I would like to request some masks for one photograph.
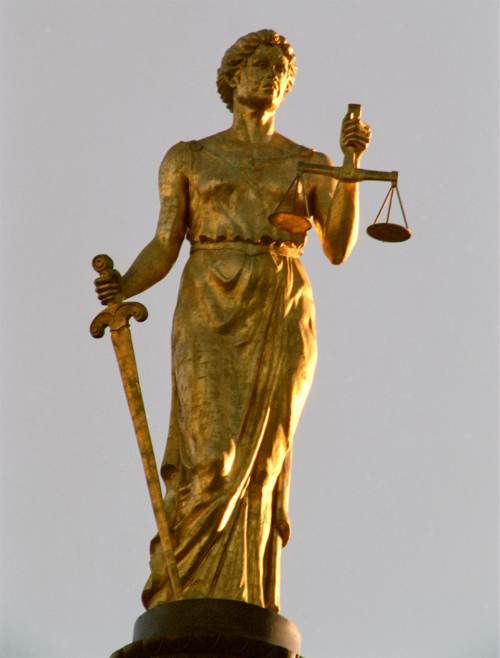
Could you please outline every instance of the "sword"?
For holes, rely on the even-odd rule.
[[[183,600],[182,588],[174,553],[164,505],[160,483],[139,381],[138,373],[129,325],[129,321],[132,316],[139,322],[145,321],[149,315],[145,306],[137,302],[118,303],[112,300],[106,309],[97,315],[89,328],[93,338],[100,338],[104,335],[106,326],[110,327],[112,339],[140,451],[152,505],[169,576],[175,600]],[[93,268],[101,275],[111,274],[114,266],[112,259],[106,255],[97,255],[92,262]]]

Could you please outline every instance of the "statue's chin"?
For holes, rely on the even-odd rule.
[[[257,111],[268,112],[272,112],[277,110],[281,103],[270,90],[269,94],[265,94],[248,97],[238,98],[239,104],[250,109],[253,109]]]

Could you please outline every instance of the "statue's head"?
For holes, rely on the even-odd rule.
[[[294,83],[294,76],[297,69],[293,64],[295,60],[292,49],[284,38],[272,30],[261,30],[249,34],[237,40],[235,44],[227,50],[221,62],[221,66],[218,70],[217,81],[217,89],[223,101],[231,112],[233,111],[233,99],[234,79],[238,77],[250,58],[260,45],[276,47],[280,49],[288,64],[289,79],[286,89],[286,94],[290,91]]]

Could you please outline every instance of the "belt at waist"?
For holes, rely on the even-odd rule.
[[[266,253],[294,258],[300,257],[303,252],[299,247],[283,244],[272,244],[256,243],[241,241],[226,241],[216,242],[193,243],[190,250],[191,255],[194,251],[203,250],[218,250],[227,249],[240,251],[249,255],[254,255],[262,253]]]

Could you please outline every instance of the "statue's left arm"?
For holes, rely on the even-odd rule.
[[[331,262],[338,265],[346,261],[357,240],[359,227],[359,216],[358,183],[349,183],[339,182],[327,176],[315,175],[308,175],[306,187],[309,191],[310,208],[315,220],[315,227],[320,238],[324,252]],[[353,154],[354,167],[358,167],[362,155],[368,146],[371,136],[370,127],[357,119],[350,119],[348,114],[343,121],[340,141],[343,152]],[[322,153],[314,153],[310,163],[333,166],[331,160]]]

